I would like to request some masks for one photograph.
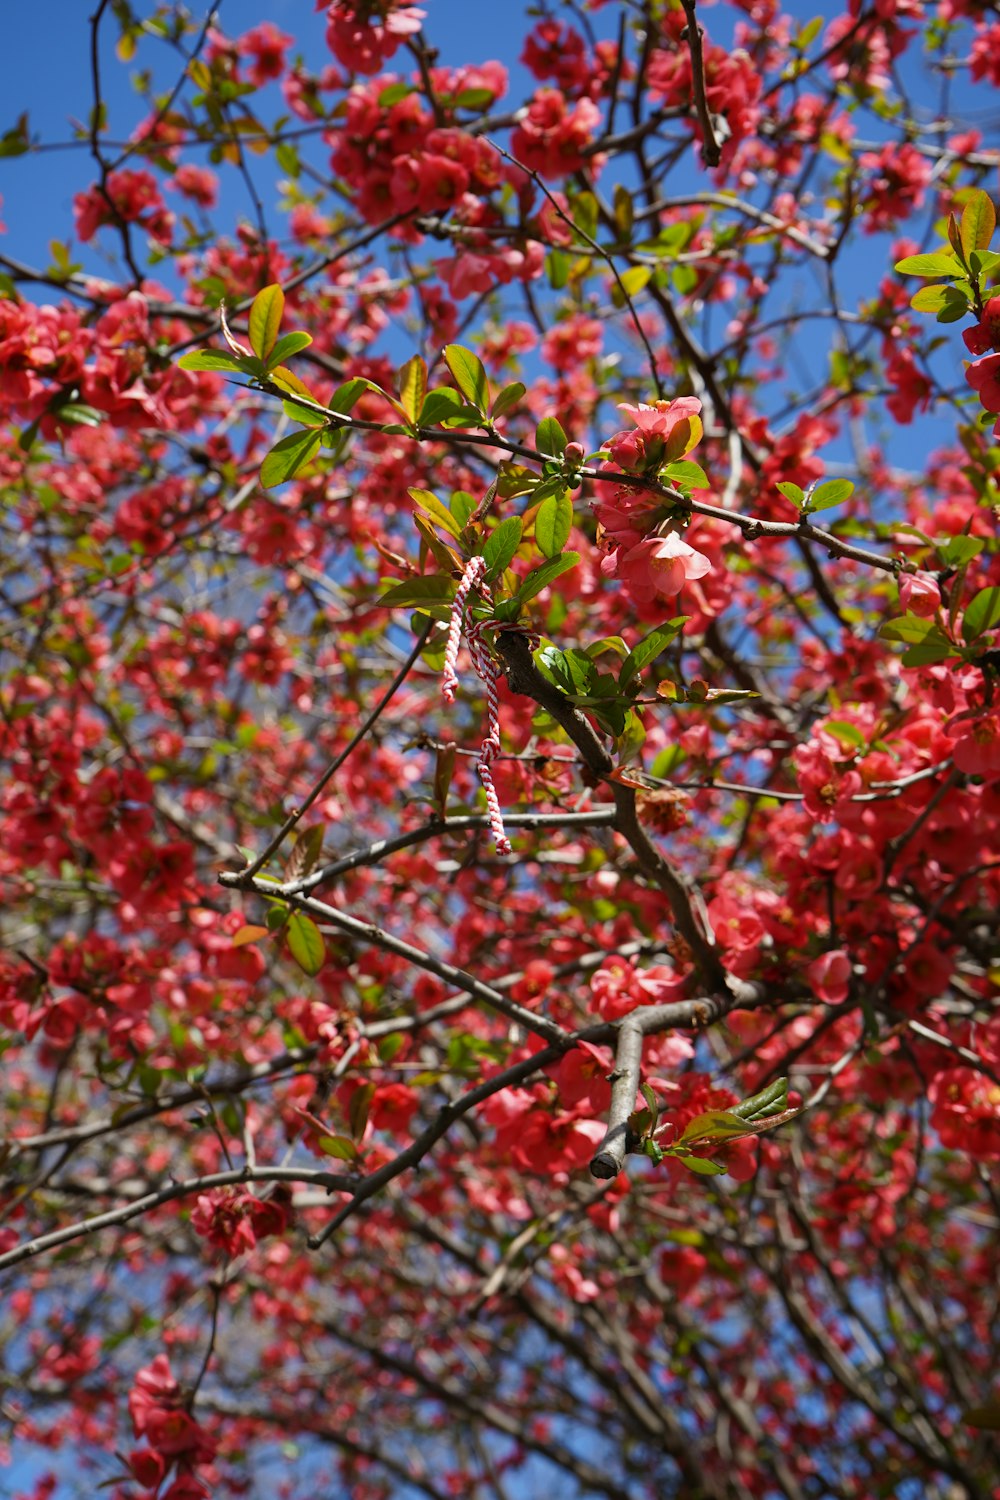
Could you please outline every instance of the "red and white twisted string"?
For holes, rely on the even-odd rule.
[[[470,623],[466,629],[471,664],[486,688],[488,715],[487,732],[481,747],[477,770],[486,795],[490,824],[498,854],[507,855],[513,851],[504,829],[502,813],[491,771],[491,763],[501,751],[499,714],[498,669],[496,662],[482,638],[484,629],[510,629],[519,627],[487,619]],[[453,601],[442,679],[442,692],[447,702],[453,703],[458,684],[457,661],[469,593],[475,587],[488,605],[493,606],[492,594],[484,580],[487,564],[481,555],[468,562]]]

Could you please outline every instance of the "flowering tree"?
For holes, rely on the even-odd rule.
[[[90,87],[73,232],[47,266],[0,255],[0,415],[4,424],[3,871],[0,1408],[15,1493],[187,1499],[207,1495],[745,1497],[998,1497],[996,1268],[1000,1142],[1000,561],[1000,259],[994,241],[998,152],[961,118],[1000,77],[1000,21],[978,0],[852,0],[844,13],[803,26],[768,1],[695,10],[695,0],[548,5],[525,22],[515,88],[499,61],[440,62],[430,14],[399,0],[332,0],[295,40],[268,22],[235,36],[178,5],[99,0],[89,24]],[[109,70],[137,60],[138,115],[123,126],[107,105]],[[37,153],[29,115],[0,137],[7,158]],[[239,191],[245,216],[220,226],[216,196]]]

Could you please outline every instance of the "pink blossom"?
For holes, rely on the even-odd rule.
[[[970,353],[983,355],[990,350],[1000,350],[1000,296],[993,296],[985,304],[982,317],[974,327],[963,330],[963,340]]]
[[[367,75],[376,75],[384,62],[394,54],[403,38],[418,33],[425,15],[423,10],[408,6],[397,7],[396,0],[390,0],[382,8],[385,14],[378,16],[368,16],[366,7],[353,0],[333,0],[328,9],[326,37],[327,43],[339,62],[350,71]]]
[[[700,419],[701,403],[697,398],[683,397],[672,401],[659,401],[635,406],[620,404],[618,409],[632,417],[634,427],[614,434],[606,443],[612,463],[619,468],[634,472],[646,472],[682,457],[696,446],[703,433]]]
[[[617,549],[602,560],[601,571],[605,576],[620,578],[636,602],[649,602],[657,596],[670,597],[678,593],[686,581],[699,579],[711,570],[710,560],[683,541],[677,533],[669,532],[664,536],[643,538],[627,550]]]
[[[829,1004],[838,1004],[848,997],[852,968],[850,958],[844,950],[836,949],[822,954],[809,965],[806,973],[817,999]]]
[[[978,719],[970,724],[966,733],[955,744],[953,752],[954,763],[961,771],[991,779],[1000,773],[1000,714],[994,713]]]
[[[907,612],[925,617],[934,615],[941,606],[940,589],[935,579],[926,573],[902,576],[899,585],[900,603]]]
[[[966,378],[971,388],[977,392],[983,407],[986,411],[1000,413],[1000,352],[975,361],[966,367]]]

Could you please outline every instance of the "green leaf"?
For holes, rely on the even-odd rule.
[[[281,337],[275,344],[267,360],[268,368],[272,369],[278,366],[287,358],[299,352],[310,345],[313,341],[311,335],[304,331],[293,331]]]
[[[832,736],[845,745],[856,749],[864,747],[867,742],[864,734],[857,726],[847,721],[834,720],[822,724],[823,732]]]
[[[229,352],[221,350],[195,350],[182,355],[177,362],[180,368],[190,371],[216,371],[237,369],[239,365],[237,357]]]
[[[619,687],[624,691],[632,680],[646,665],[657,657],[674,641],[689,617],[685,616],[673,619],[664,626],[657,629],[637,644],[625,659],[619,677]]]
[[[478,413],[485,416],[490,406],[490,389],[485,369],[480,359],[471,351],[457,344],[451,344],[444,348],[444,357],[459,390],[469,404]]]
[[[266,360],[276,344],[284,307],[284,293],[279,285],[274,284],[265,288],[255,297],[250,309],[248,323],[249,340],[254,353],[260,358]]]
[[[599,211],[596,197],[590,191],[582,191],[576,195],[571,204],[573,222],[583,238],[592,239],[597,231]]]
[[[523,604],[544,590],[560,575],[576,566],[580,560],[580,553],[570,551],[551,559],[530,572],[519,585],[516,596],[518,602]]]
[[[455,490],[450,497],[450,511],[461,529],[465,528],[469,523],[471,517],[477,506],[477,502],[474,496],[463,490]]]
[[[373,391],[382,395],[381,389],[363,377],[356,377],[349,380],[337,388],[330,399],[328,406],[329,410],[341,415],[348,415],[362,395],[367,391]]]
[[[943,252],[922,254],[906,257],[895,264],[894,269],[902,274],[932,278],[936,277],[959,276],[963,275],[963,269],[957,257]]]
[[[629,297],[633,297],[647,285],[653,274],[653,267],[646,265],[635,265],[621,273],[620,286]]]
[[[456,585],[454,580],[443,575],[434,575],[416,576],[392,587],[375,602],[380,606],[391,607],[405,607],[433,602],[450,602],[454,596]]]
[[[551,457],[562,458],[568,441],[567,435],[558,420],[553,417],[545,417],[538,425],[536,432],[536,446],[540,454]]]
[[[401,102],[415,92],[413,86],[403,81],[398,81],[388,85],[379,92],[378,101],[380,108],[388,109],[395,104]]]
[[[943,566],[947,568],[958,568],[980,554],[985,544],[982,539],[961,534],[951,537],[945,542],[937,542],[937,548],[939,557]]]
[[[560,555],[572,529],[573,509],[571,497],[564,488],[557,493],[550,495],[541,503],[535,518],[535,539],[542,553],[549,559]]]
[[[625,713],[623,725],[615,736],[615,750],[619,765],[625,765],[636,757],[646,740],[646,731],[641,718],[634,709],[628,709]]]
[[[969,259],[971,271],[980,276],[989,276],[1000,267],[1000,253],[984,249],[971,252]]]
[[[678,460],[664,466],[660,471],[660,479],[684,489],[710,489],[709,481],[702,467],[691,460]]]
[[[297,180],[301,172],[301,162],[297,148],[289,142],[280,142],[275,148],[275,159],[279,168],[291,178]]]
[[[853,493],[855,487],[852,481],[844,479],[828,480],[808,496],[805,507],[807,513],[825,510],[841,503]]]
[[[918,312],[937,313],[954,300],[953,288],[947,285],[938,283],[921,287],[913,296],[910,301],[910,306]]]
[[[775,487],[784,497],[801,509],[805,501],[805,494],[801,487],[791,482],[778,482]]]
[[[498,577],[509,565],[520,544],[523,529],[520,517],[512,516],[504,519],[494,529],[486,541],[482,553],[487,565],[487,579],[492,580]]]
[[[678,1158],[685,1167],[696,1174],[705,1176],[716,1175],[724,1175],[727,1169],[722,1163],[710,1159],[687,1155],[680,1155]]]
[[[376,1085],[372,1082],[365,1082],[352,1093],[348,1107],[348,1116],[352,1135],[355,1140],[361,1140],[367,1126],[371,1103],[376,1091]]]
[[[936,626],[923,641],[910,646],[901,657],[903,665],[910,667],[933,664],[945,660],[954,654],[954,649],[945,635]]]
[[[731,1111],[723,1110],[710,1110],[696,1116],[688,1123],[676,1144],[686,1144],[725,1141],[740,1138],[747,1134],[747,1122]]]
[[[401,404],[411,422],[416,425],[423,407],[427,389],[427,368],[423,359],[416,354],[404,364],[398,373],[397,384]]]
[[[911,613],[889,619],[882,624],[878,633],[884,639],[909,643],[921,642],[935,626],[932,620]]]
[[[731,1113],[747,1121],[767,1116],[774,1113],[783,1111],[787,1106],[788,1092],[788,1080],[786,1076],[776,1080],[762,1091],[741,1101],[732,1107]]]
[[[579,696],[586,696],[595,678],[596,670],[592,661],[584,652],[573,648],[562,650],[554,646],[541,647],[538,653],[538,660],[568,693]]]
[[[621,241],[626,244],[631,241],[633,233],[635,217],[633,196],[623,183],[617,183],[614,190],[613,203],[615,226]]]
[[[73,402],[60,405],[53,414],[58,421],[80,426],[95,427],[100,425],[105,419],[105,414],[89,405]]]
[[[967,315],[970,306],[969,299],[959,294],[948,299],[942,309],[936,314],[936,322],[943,324],[950,324],[958,321]]]
[[[320,447],[321,438],[319,430],[311,427],[291,434],[280,440],[264,459],[260,473],[260,480],[263,488],[271,488],[288,481],[311,460]]]
[[[1000,623],[1000,586],[989,586],[979,591],[969,603],[964,612],[963,625],[963,637],[967,642],[971,642]]]
[[[325,946],[322,935],[314,921],[302,911],[292,911],[289,916],[287,926],[287,937],[289,949],[293,957],[303,971],[310,976],[316,975],[322,967],[325,960]]]
[[[609,636],[601,639],[588,646],[586,650],[589,657],[594,661],[602,655],[612,652],[616,654],[623,660],[629,655],[628,647],[621,636]]]
[[[358,1151],[356,1145],[347,1137],[340,1135],[323,1135],[318,1138],[317,1144],[320,1151],[329,1156],[336,1159],[352,1162],[356,1161],[358,1157]]]
[[[430,491],[410,487],[408,493],[420,509],[428,514],[445,530],[454,537],[458,537],[463,525],[457,521],[451,510]]]
[[[561,250],[552,250],[545,257],[545,267],[550,287],[557,291],[562,290],[568,282],[572,262],[569,255]]]
[[[285,413],[290,419],[305,426],[323,430],[324,434],[329,435],[331,431],[328,427],[326,418],[318,411],[300,404],[293,396],[282,400],[282,406]],[[339,437],[347,437],[341,428],[335,435]]]
[[[486,88],[466,88],[457,93],[452,101],[453,108],[475,111],[481,111],[489,106],[494,100],[496,96],[493,90]]]
[[[798,50],[804,50],[813,42],[823,29],[825,18],[821,15],[814,18],[802,28],[794,38],[792,43]]]
[[[963,250],[967,258],[974,251],[987,249],[996,226],[996,212],[991,198],[984,190],[976,189],[962,212],[961,225],[961,241]]]
[[[517,405],[526,393],[526,386],[520,381],[516,381],[509,384],[502,389],[494,400],[491,411],[491,419],[495,421]]]
[[[420,426],[431,426],[455,415],[464,405],[458,392],[449,387],[439,387],[427,392],[420,410],[418,421]]]

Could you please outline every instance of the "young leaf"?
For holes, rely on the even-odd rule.
[[[689,617],[685,616],[675,618],[646,637],[626,657],[619,675],[619,687],[623,692],[641,669],[657,657],[674,641]]]
[[[455,581],[442,575],[427,575],[414,577],[392,587],[375,602],[380,606],[391,607],[399,607],[419,605],[435,602],[449,602],[454,596],[456,586]]]
[[[805,493],[799,486],[791,482],[778,482],[775,487],[784,497],[801,509],[805,501]]]
[[[310,427],[290,434],[275,445],[264,459],[260,473],[260,480],[263,488],[272,488],[293,478],[312,458],[320,447],[320,432],[315,428]]]
[[[551,559],[529,573],[520,584],[516,597],[519,603],[524,603],[538,594],[547,587],[560,575],[576,566],[580,560],[580,553],[570,551]]]
[[[263,289],[254,299],[249,312],[248,327],[251,348],[260,359],[267,360],[276,343],[284,308],[284,293],[279,285],[273,284]]]
[[[420,355],[415,355],[404,364],[398,373],[397,384],[401,404],[412,424],[416,425],[422,410],[427,389],[427,367]]]
[[[786,1108],[788,1095],[788,1077],[781,1077],[760,1092],[741,1101],[732,1107],[731,1113],[747,1121],[763,1117]]]
[[[494,400],[491,411],[491,418],[494,422],[514,407],[526,393],[526,387],[521,381],[515,381],[502,389]]]
[[[821,485],[808,496],[805,507],[805,512],[810,513],[827,509],[839,504],[850,496],[854,490],[854,482],[844,479],[829,480]]]
[[[182,355],[177,362],[180,368],[190,371],[213,371],[230,370],[239,368],[239,358],[228,351],[220,350],[194,350]]]
[[[963,275],[963,268],[956,257],[943,252],[927,254],[919,254],[903,258],[895,264],[894,269],[901,274],[914,275],[930,278],[943,277],[955,277]]]
[[[678,1140],[677,1144],[688,1144],[730,1140],[742,1137],[749,1133],[747,1122],[732,1112],[724,1110],[711,1110],[700,1114],[690,1120]]]
[[[666,464],[660,471],[659,476],[662,481],[686,490],[710,488],[709,480],[701,466],[690,460],[679,460]]]
[[[317,1138],[318,1149],[332,1158],[351,1162],[356,1161],[359,1153],[355,1144],[347,1137],[340,1135],[324,1135]]]
[[[727,1169],[722,1163],[706,1158],[689,1155],[679,1155],[679,1159],[684,1167],[698,1175],[708,1176],[725,1174]]]
[[[418,507],[429,515],[445,530],[451,535],[457,538],[461,532],[463,523],[457,520],[450,509],[430,491],[411,487],[407,491]]]
[[[420,426],[431,426],[455,415],[463,408],[462,397],[450,387],[439,387],[427,392],[419,413],[418,422]]]
[[[1000,586],[989,586],[979,591],[967,605],[963,620],[963,637],[967,642],[971,642],[1000,623]]]
[[[975,191],[963,211],[961,221],[961,239],[962,247],[967,259],[973,251],[987,249],[996,226],[996,213],[991,197],[981,189]]]
[[[315,406],[321,405],[307,385],[287,366],[279,365],[268,370],[267,378],[273,385],[293,396],[303,397]],[[325,421],[322,412],[317,412],[300,406],[299,411],[305,411],[308,415],[311,425]],[[298,416],[295,420],[304,420]]]
[[[889,619],[882,624],[878,633],[883,639],[908,643],[921,642],[935,627],[933,620],[910,613]]]
[[[487,565],[487,579],[492,580],[498,577],[509,565],[521,541],[522,525],[520,517],[512,516],[506,518],[499,523],[487,539],[482,553]]]
[[[329,410],[341,415],[346,415],[350,413],[356,403],[366,391],[373,391],[382,395],[381,389],[363,377],[355,377],[342,384],[333,394],[328,404]]]
[[[311,335],[304,331],[293,331],[281,337],[274,345],[267,359],[268,370],[280,365],[287,358],[292,356],[310,345],[313,341]]]
[[[315,922],[302,911],[293,911],[289,914],[286,932],[289,949],[296,962],[307,975],[314,976],[319,972],[325,960],[325,946],[323,938]]]
[[[451,344],[444,348],[444,357],[458,388],[471,407],[484,417],[489,408],[490,400],[490,390],[485,368],[477,356],[471,351],[457,344]]]
[[[356,1141],[360,1141],[364,1135],[367,1126],[371,1104],[377,1088],[374,1083],[368,1082],[363,1084],[352,1093],[348,1107],[348,1115],[351,1132]]]
[[[269,935],[269,929],[265,926],[254,924],[246,924],[236,931],[232,938],[232,947],[241,947],[256,942]]]
[[[554,558],[561,553],[572,529],[573,511],[572,500],[567,491],[561,488],[558,493],[549,495],[541,504],[535,518],[535,540],[541,551],[548,558]]]
[[[561,458],[564,453],[568,440],[566,433],[556,418],[552,417],[545,417],[538,425],[536,433],[536,446],[540,454],[552,457]]]
[[[947,659],[954,654],[954,648],[949,640],[935,624],[923,640],[910,646],[904,653],[901,659],[904,666],[919,666],[933,664]]]
[[[936,283],[923,286],[914,294],[910,301],[910,306],[918,312],[931,313],[937,313],[944,309],[954,298],[953,288],[943,283]]]

